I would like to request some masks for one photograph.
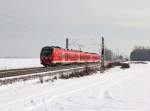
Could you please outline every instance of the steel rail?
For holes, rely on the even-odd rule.
[[[10,77],[23,75],[27,75],[36,73],[40,73],[44,72],[53,71],[59,70],[67,68],[74,68],[80,66],[86,66],[82,64],[80,65],[68,65],[64,66],[60,65],[56,67],[53,66],[49,67],[45,67],[47,68],[43,67],[29,68],[15,69],[5,70],[1,70],[0,73],[0,78]]]
[[[3,85],[11,84],[17,82],[21,81],[25,81],[33,79],[37,79],[35,78],[42,80],[43,82],[43,78],[48,77],[50,81],[51,80],[52,80],[56,78],[59,78],[63,75],[68,75],[73,74],[71,73],[77,74],[81,72],[86,70],[86,68],[95,69],[93,70],[97,69],[95,70],[99,69],[100,65],[98,64],[94,65],[85,65],[73,67],[70,67],[66,68],[68,67],[61,69],[53,70],[44,72],[40,72],[27,74],[15,76],[11,76],[0,78],[0,86]]]

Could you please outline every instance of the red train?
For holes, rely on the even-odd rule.
[[[41,64],[45,66],[49,66],[59,64],[66,64],[81,63],[93,63],[100,62],[101,58],[98,54],[94,53],[83,52],[78,50],[69,50],[63,49],[59,47],[55,46],[47,46],[42,48],[40,56]]]

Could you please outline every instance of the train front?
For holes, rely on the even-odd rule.
[[[47,47],[43,47],[41,51],[40,58],[41,64],[45,66],[45,67],[50,66],[53,60],[52,61],[53,48],[48,46]]]

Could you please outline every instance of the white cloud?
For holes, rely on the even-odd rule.
[[[92,38],[96,39],[101,35],[107,38],[108,43],[111,48],[120,47],[120,50],[127,50],[124,52],[129,52],[136,43],[135,40],[137,38],[140,40],[145,39],[145,41],[149,40],[150,16],[150,6],[149,8],[150,0],[12,0],[14,1],[6,0],[1,0],[0,3],[0,50],[3,50],[0,56],[6,56],[11,54],[25,55],[30,56],[28,55],[34,56],[38,54],[40,49],[42,45],[57,45],[64,46],[63,42],[67,36],[70,36],[70,39],[78,38],[82,43],[91,39]],[[22,51],[20,47],[19,48],[17,44],[19,40],[24,46],[21,47],[26,47],[32,53],[26,53]],[[97,46],[91,47],[90,42],[86,42],[88,43],[84,45],[85,50],[94,51],[92,48]],[[18,53],[13,53],[14,48],[18,50]],[[6,47],[4,51],[4,48],[3,48],[7,43],[9,48]],[[126,41],[129,45],[124,44],[124,38]],[[27,46],[28,41],[31,41],[29,45]],[[119,44],[115,42],[116,38]],[[13,51],[5,51],[8,49]],[[97,49],[95,48],[95,52]]]

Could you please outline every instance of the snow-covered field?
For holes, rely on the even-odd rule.
[[[29,81],[24,83],[24,82],[6,86],[0,86],[0,111],[150,111],[150,63],[148,64],[131,64],[131,68],[123,70],[118,67],[113,68],[107,71],[103,74],[99,73],[93,75],[81,77],[82,78],[76,78],[64,80],[59,79],[53,82],[48,82],[41,84],[36,80]]]
[[[40,63],[40,59],[38,58],[0,58],[0,70],[7,69],[23,68],[34,67],[41,67],[42,65]]]

